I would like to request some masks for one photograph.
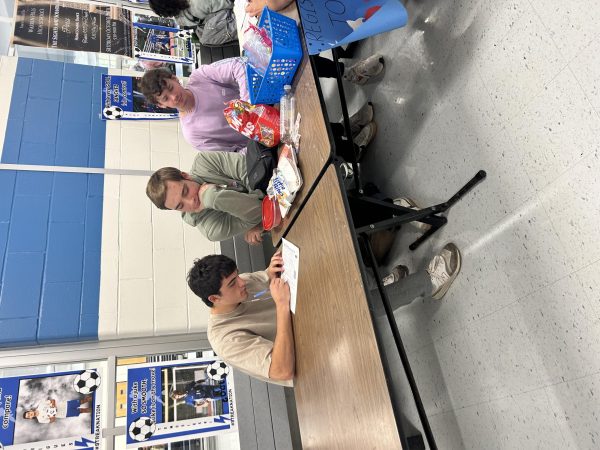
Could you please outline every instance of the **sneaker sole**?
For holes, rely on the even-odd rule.
[[[449,244],[443,248],[451,246],[456,250],[457,256],[457,266],[455,271],[453,275],[449,279],[438,291],[434,293],[431,297],[436,300],[441,300],[445,295],[448,291],[454,280],[460,272],[462,263],[462,256],[460,250],[453,244]]]
[[[351,126],[351,131],[354,139],[358,133],[359,133],[361,128],[365,126],[374,120],[374,108],[372,102],[368,101],[367,104],[370,108],[369,109],[370,113],[367,114],[367,118],[365,120],[357,121],[356,125]]]
[[[364,156],[366,152],[367,147],[371,144],[372,141],[375,137],[377,133],[377,124],[374,122],[370,122],[373,123],[373,130],[372,137],[369,139],[367,144],[358,146],[359,150],[359,154],[357,156],[357,162],[360,162]]]
[[[370,75],[366,75],[359,81],[352,81],[352,83],[359,85],[364,85],[377,78],[382,74],[385,68],[385,61],[383,57],[379,57],[378,61],[381,65],[379,70],[374,74]]]
[[[431,227],[431,225],[424,223],[416,221],[411,223],[417,228],[423,232],[424,232],[428,231]],[[419,210],[422,209],[414,200],[408,197],[402,197],[408,204],[410,208],[417,209]],[[392,200],[394,204],[396,204],[396,200],[400,201],[400,198]],[[398,206],[403,206],[405,205],[398,204]]]

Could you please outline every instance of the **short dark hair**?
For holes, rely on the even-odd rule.
[[[149,5],[152,10],[159,16],[164,17],[173,17],[179,15],[183,11],[190,7],[188,0],[149,0]]]
[[[152,202],[160,209],[164,210],[169,209],[165,206],[167,187],[167,181],[174,181],[176,182],[184,180],[183,174],[179,169],[171,167],[165,167],[158,170],[152,174],[147,184],[146,193]]]
[[[209,307],[214,307],[213,303],[209,300],[209,296],[214,295],[220,295],[220,290],[223,279],[229,276],[237,270],[237,266],[235,261],[228,257],[223,255],[209,255],[200,259],[196,259],[193,266],[189,271],[187,277],[187,283],[191,290]]]
[[[140,84],[140,90],[148,102],[156,105],[159,103],[158,98],[162,91],[166,88],[167,82],[170,79],[174,76],[171,71],[165,68],[157,68],[146,71],[142,78]]]

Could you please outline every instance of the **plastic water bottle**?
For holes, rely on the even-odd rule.
[[[285,143],[292,143],[292,133],[295,122],[296,112],[296,101],[295,97],[292,93],[292,87],[289,85],[285,85],[284,88],[285,93],[280,100],[280,140]]]

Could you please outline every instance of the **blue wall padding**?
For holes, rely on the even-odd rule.
[[[70,281],[81,281],[83,276],[83,268],[84,224],[70,223],[50,223],[48,234],[48,242],[46,263],[45,278],[47,282]]]
[[[45,165],[60,165],[78,167],[104,167],[106,123],[100,119],[101,105],[101,74],[106,73],[106,69],[58,62],[19,58],[14,83],[3,151],[0,162]]]
[[[85,223],[86,209],[88,174],[68,173],[56,173],[54,176],[54,183],[52,189],[52,201],[50,217],[50,222],[66,222]]]
[[[14,198],[8,244],[8,251],[13,253],[18,252],[45,252],[47,243],[47,232],[50,196],[22,196],[16,195]]]
[[[39,330],[38,331],[38,340],[43,341],[67,341],[69,336],[77,336],[79,329],[80,303],[81,291],[81,283],[46,283],[42,295]]]
[[[1,170],[0,175],[0,188],[4,194],[0,198],[0,318],[6,324],[15,319],[24,324],[35,324],[34,335],[37,343],[63,342],[97,338],[99,300],[103,195],[103,175],[53,172],[9,171]],[[0,346],[28,343],[31,333],[18,334],[18,340],[12,339],[12,335],[0,332]],[[57,317],[62,317],[62,326],[56,326]]]
[[[23,126],[22,142],[40,143],[55,147],[58,124],[59,103],[55,100],[28,97]],[[20,162],[27,164],[26,155],[20,152]]]
[[[24,318],[28,317],[37,319],[39,312],[41,288],[43,276],[44,262],[44,253],[40,252],[28,252],[10,253],[6,254],[3,276],[2,290],[0,302],[0,319],[11,319]]]
[[[13,196],[15,187],[16,173],[15,171],[4,170],[0,172],[0,191],[3,195],[0,195],[0,222],[9,222],[12,210]]]
[[[9,343],[13,345],[31,345],[37,343],[37,318],[18,318],[16,319],[4,320],[0,319],[0,342]]]
[[[100,174],[70,173],[52,171],[0,170],[0,346],[8,346],[97,339],[99,300],[103,196],[104,176]],[[106,123],[99,119],[101,75],[106,69],[47,61],[19,58],[1,159],[1,163],[104,168]]]

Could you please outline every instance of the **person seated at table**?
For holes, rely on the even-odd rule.
[[[195,27],[202,23],[210,14],[225,9],[233,9],[235,3],[231,0],[149,0],[149,6],[159,17],[173,17],[179,27]]]
[[[217,151],[244,152],[249,139],[232,128],[227,122],[223,113],[225,103],[236,99],[249,100],[249,95],[246,80],[246,63],[242,57],[224,59],[213,64],[203,65],[192,71],[185,89],[181,84],[178,78],[165,68],[149,69],[142,78],[140,87],[142,92],[148,101],[162,107],[175,108],[179,110],[179,118],[183,135],[186,141],[199,151]]]
[[[244,239],[250,244],[257,244],[262,241],[262,199],[264,195],[260,190],[249,190],[245,155],[229,152],[201,152],[196,156],[189,174],[172,167],[161,168],[152,175],[147,183],[146,194],[158,209],[180,211],[184,223],[197,228],[209,241],[220,241],[244,233]]]
[[[140,88],[148,102],[163,107],[179,109],[182,132],[186,141],[199,151],[226,151],[245,152],[248,138],[229,126],[223,115],[224,103],[237,98],[247,101],[249,97],[246,80],[245,63],[244,58],[228,58],[212,64],[204,65],[193,71],[189,81],[185,88],[180,83],[178,78],[165,68],[149,69],[142,78]],[[365,150],[374,137],[377,129],[373,119],[374,113],[372,104],[368,103],[350,118],[352,132],[360,160]],[[338,149],[345,147],[340,137],[345,133],[342,124],[332,124],[332,129]]]
[[[207,330],[208,339],[214,351],[230,365],[256,378],[269,382],[291,386],[294,373],[294,338],[292,330],[289,302],[290,298],[289,286],[277,276],[284,271],[282,254],[278,251],[272,258],[269,266],[265,271],[239,274],[235,261],[223,255],[209,255],[195,261],[187,276],[188,286],[211,310]],[[428,297],[439,300],[446,294],[461,268],[461,254],[457,247],[450,242],[429,263],[427,269],[408,276],[408,269],[403,266],[396,266],[391,273],[382,279],[387,294],[394,309],[410,304],[414,300]],[[377,290],[374,278],[370,274],[368,282],[369,289]]]
[[[233,367],[240,370],[257,379],[286,386],[292,386],[295,366],[294,338],[292,328],[290,309],[290,290],[288,284],[279,277],[283,269],[283,259],[279,251],[272,258],[267,269],[259,272],[239,274],[235,261],[223,255],[210,255],[196,260],[187,277],[189,287],[211,309],[207,329],[207,335],[212,348],[223,360]]]

